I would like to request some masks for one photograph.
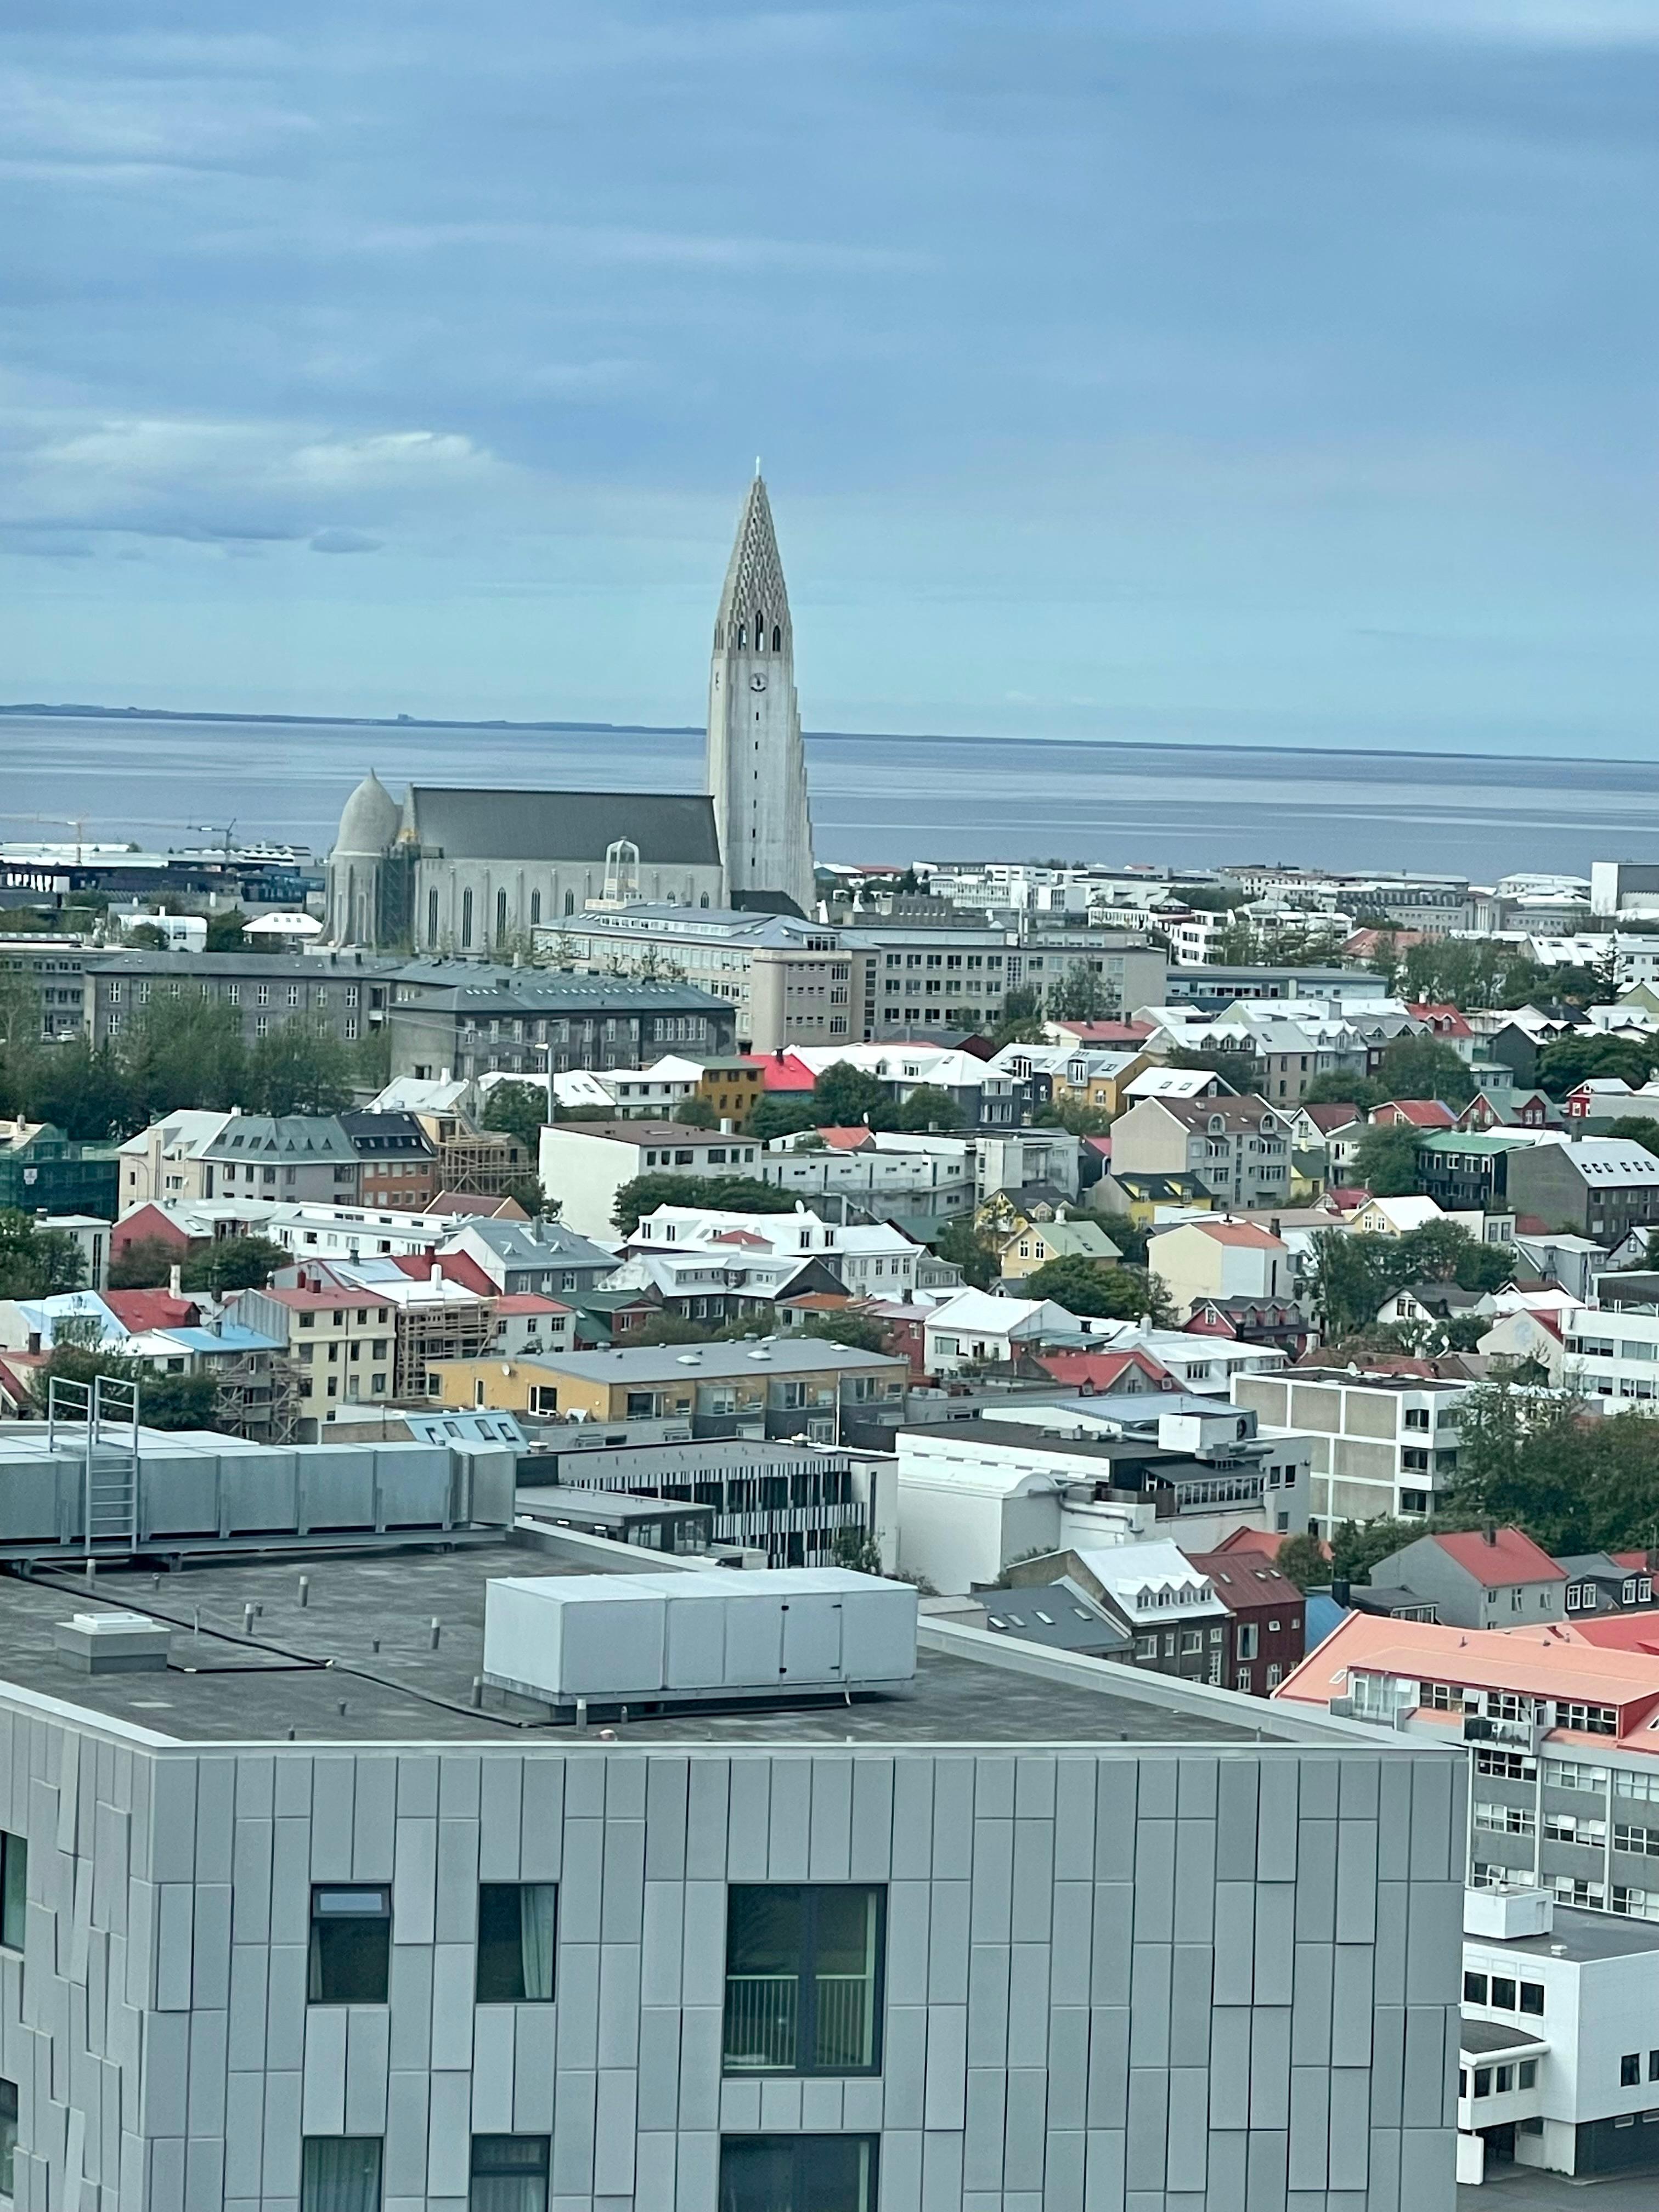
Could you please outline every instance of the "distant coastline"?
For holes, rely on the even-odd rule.
[[[1121,754],[1180,752],[1184,757],[1225,759],[1238,756],[1294,760],[1318,759],[1337,763],[1402,761],[1511,763],[1522,771],[1537,768],[1538,757],[1522,752],[1404,746],[1352,746],[1204,738],[1100,736],[1070,738],[1037,734],[1013,737],[983,732],[852,731],[808,729],[804,734],[812,744],[894,742],[906,745],[1048,749],[1073,753],[1093,746]],[[93,703],[0,702],[0,717],[102,723],[140,722],[308,729],[348,728],[391,732],[476,731],[512,734],[562,733],[702,739],[702,725],[659,725],[563,719],[524,720],[402,714],[386,716],[258,713],[104,706]],[[1646,756],[1578,753],[1573,757],[1580,766],[1629,769]]]

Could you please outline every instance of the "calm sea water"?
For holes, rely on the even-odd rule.
[[[1257,860],[1330,867],[1462,872],[1481,882],[1518,869],[1587,872],[1593,857],[1659,858],[1659,780],[1641,763],[1206,748],[1123,743],[824,734],[807,739],[817,848],[820,859],[879,862],[997,856],[1200,866]],[[55,839],[66,834],[52,817],[85,817],[87,836],[129,838],[154,849],[201,842],[192,827],[234,825],[237,839],[297,840],[325,850],[349,790],[371,765],[395,791],[407,782],[686,790],[700,787],[702,732],[612,728],[260,722],[0,714],[0,839]]]

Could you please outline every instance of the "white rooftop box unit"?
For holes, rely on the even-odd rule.
[[[743,1702],[757,1698],[907,1689],[915,1673],[917,1599],[914,1587],[840,1569],[784,1570],[500,1578],[487,1584],[483,1674],[486,1683],[569,1710],[580,1698],[597,1705]]]

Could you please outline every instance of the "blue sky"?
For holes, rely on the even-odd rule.
[[[0,53],[0,696],[180,707],[691,721],[700,717],[711,617],[744,477],[763,454],[794,600],[803,712],[810,727],[1646,755],[1654,734],[1659,0],[1009,0],[1000,4],[567,5],[564,0],[11,0]]]

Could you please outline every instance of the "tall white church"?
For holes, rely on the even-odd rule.
[[[716,617],[710,685],[705,788],[701,793],[411,787],[400,804],[371,772],[348,799],[327,868],[327,943],[503,959],[543,928],[585,911],[590,902],[665,902],[704,908],[792,902],[805,915],[812,913],[814,875],[805,758],[793,678],[790,615],[768,497],[758,472],[746,498]]]
[[[813,857],[805,755],[793,674],[792,629],[786,587],[765,483],[757,471],[744,507],[716,617],[710,680],[706,787],[713,800],[720,848],[733,904],[753,894],[781,894],[810,915],[814,896]]]

